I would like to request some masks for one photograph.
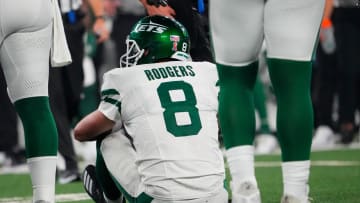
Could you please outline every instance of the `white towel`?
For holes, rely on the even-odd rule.
[[[51,63],[52,67],[59,67],[67,65],[71,63],[72,61],[69,49],[67,43],[64,30],[62,19],[58,3],[58,0],[51,0],[53,5],[53,11],[54,15],[53,20],[53,35],[51,51]]]

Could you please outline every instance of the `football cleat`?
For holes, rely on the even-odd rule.
[[[281,203],[310,203],[310,198],[306,196],[302,197],[297,197],[290,195],[284,195],[281,200]]]
[[[243,182],[239,184],[235,183],[232,181],[231,180],[230,185],[232,193],[232,203],[261,203],[260,193],[259,190],[255,184],[251,182],[247,181]]]
[[[312,142],[312,148],[313,150],[324,149],[328,149],[334,147],[336,142],[336,137],[333,131],[330,127],[323,125],[322,125],[318,127],[315,132],[314,135]]]
[[[256,136],[256,143],[255,150],[255,154],[268,154],[273,152],[277,149],[278,145],[278,144],[277,140],[275,136],[271,134],[260,134]]]
[[[83,183],[84,188],[88,195],[92,198],[94,202],[99,203],[106,203],[103,193],[103,192],[98,181],[97,182],[95,167],[94,165],[88,165],[84,170],[82,175]]]

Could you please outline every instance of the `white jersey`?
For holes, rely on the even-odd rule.
[[[129,68],[111,70],[104,75],[104,83],[102,87],[102,99],[99,109],[105,116],[114,121],[121,122],[125,130],[133,140],[136,151],[136,162],[141,179],[145,186],[145,192],[153,197],[163,199],[180,199],[205,197],[220,190],[223,185],[224,175],[223,155],[219,148],[217,115],[218,103],[217,70],[214,64],[206,62],[183,62],[177,61],[140,65]]]

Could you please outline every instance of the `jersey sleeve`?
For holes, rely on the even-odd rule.
[[[104,74],[104,81],[101,90],[101,101],[98,110],[102,112],[107,118],[113,121],[117,122],[121,120],[120,111],[121,113],[121,108],[120,93],[115,86],[112,81],[112,75],[110,74]]]

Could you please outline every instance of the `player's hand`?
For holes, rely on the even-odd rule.
[[[153,15],[160,15],[169,17],[174,18],[176,14],[175,12],[170,6],[160,7],[151,6],[147,6],[146,8],[148,15],[152,16]]]
[[[335,39],[333,26],[331,21],[329,20],[331,19],[324,19],[321,25],[320,32],[320,44],[323,50],[326,54],[330,54],[334,53],[336,48],[336,44]]]
[[[160,15],[169,17],[174,18],[176,14],[174,10],[169,6],[165,0],[140,0],[141,4],[142,3],[146,10],[148,14],[149,15],[151,16],[156,15]],[[159,3],[155,3],[158,2],[160,2]],[[158,1],[163,1],[161,2]]]
[[[93,31],[96,35],[97,37],[97,43],[102,43],[107,40],[109,39],[110,35],[109,31],[106,26],[104,18],[96,18],[96,19],[93,26]]]
[[[147,2],[148,4],[156,7],[163,6],[167,6],[168,4],[167,5],[167,0],[147,0]]]

